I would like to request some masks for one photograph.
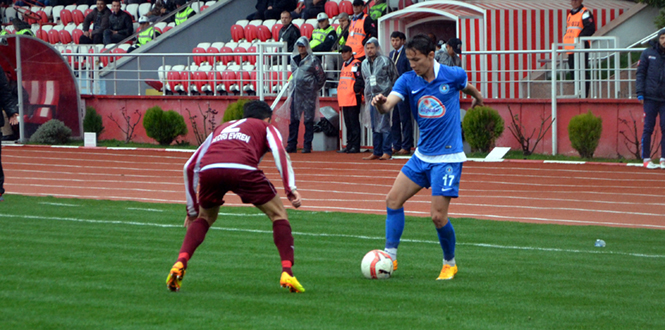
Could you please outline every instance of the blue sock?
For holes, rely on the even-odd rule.
[[[385,245],[386,249],[397,249],[400,242],[401,236],[404,230],[405,222],[404,208],[403,207],[399,209],[395,209],[387,208],[386,229],[386,243]]]
[[[446,225],[440,228],[437,228],[438,237],[439,237],[440,244],[442,248],[445,260],[452,260],[454,257],[455,248],[456,240],[454,229],[449,219]]]

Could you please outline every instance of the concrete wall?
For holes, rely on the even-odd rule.
[[[620,132],[625,132],[630,138],[633,123],[630,115],[636,120],[637,136],[641,138],[643,113],[642,106],[635,100],[560,100],[558,104],[558,140],[559,154],[578,156],[577,152],[571,147],[567,130],[568,123],[573,116],[590,111],[603,119],[603,130],[600,143],[595,153],[596,157],[616,158],[620,155],[625,158],[634,158]],[[217,97],[207,96],[196,97],[176,96],[163,97],[159,96],[129,96],[117,97],[84,95],[83,99],[87,106],[92,106],[102,115],[105,129],[100,138],[124,140],[125,136],[115,123],[111,122],[108,116],[112,114],[117,119],[122,119],[120,111],[124,108],[130,113],[136,110],[143,114],[149,108],[159,104],[164,110],[175,110],[183,115],[189,127],[189,132],[184,140],[196,145],[196,138],[192,130],[188,112],[198,117],[194,120],[199,128],[203,125],[199,107],[204,111],[210,108],[217,110],[216,122],[220,123],[224,111],[230,103],[236,101],[238,97],[221,96]],[[521,150],[520,146],[508,129],[511,122],[511,117],[508,108],[521,119],[526,131],[531,132],[540,128],[541,116],[546,117],[551,114],[551,103],[549,99],[513,100],[486,99],[486,104],[499,112],[505,121],[506,128],[502,136],[497,142],[497,146],[508,146],[515,150]],[[552,146],[551,132],[549,132],[536,148],[536,153],[551,154]],[[134,142],[157,143],[147,137],[141,123],[136,128]],[[319,106],[330,106],[338,110],[336,98],[322,98]],[[462,108],[469,108],[469,101],[462,101]],[[621,120],[628,120],[629,126],[622,124]],[[300,128],[301,142],[304,127]],[[285,138],[284,126],[281,131]],[[265,100],[270,104],[272,99]],[[134,121],[139,117],[134,116]]]

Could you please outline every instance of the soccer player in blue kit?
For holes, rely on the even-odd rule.
[[[448,280],[453,279],[458,270],[454,256],[456,239],[453,227],[448,218],[448,210],[451,198],[458,197],[459,185],[462,168],[462,164],[466,159],[463,149],[460,114],[459,90],[473,97],[472,107],[484,104],[480,93],[472,84],[468,83],[466,72],[461,68],[441,65],[434,60],[435,44],[426,35],[417,35],[405,44],[406,56],[413,71],[408,72],[399,77],[388,97],[379,94],[373,98],[372,103],[380,113],[389,112],[400,101],[409,102],[414,117],[420,130],[420,137],[416,151],[398,175],[387,197],[386,240],[385,251],[392,257],[395,271],[397,267],[397,250],[404,228],[405,218],[403,204],[422,189],[431,187],[432,191],[431,218],[436,228],[443,253],[443,267],[437,280]]]

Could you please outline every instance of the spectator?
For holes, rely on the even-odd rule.
[[[368,39],[377,35],[376,27],[374,21],[363,12],[365,5],[364,0],[354,0],[353,5],[353,10],[354,14],[349,27],[349,34],[345,45],[349,45],[353,50],[357,59],[362,61],[365,57],[364,46]]]
[[[665,29],[661,29],[654,40],[650,41],[651,48],[647,48],[641,55],[636,76],[636,88],[638,101],[643,104],[644,112],[644,123],[642,139],[642,156],[644,163],[644,167],[650,169],[660,168],[665,169],[665,62]],[[651,158],[651,139],[655,126],[657,116],[660,116],[661,142],[660,166],[652,162]]]
[[[360,149],[360,130],[361,130],[359,118],[362,99],[362,95],[364,88],[364,81],[361,72],[361,62],[354,58],[351,47],[344,45],[341,49],[341,53],[343,61],[337,93],[338,104],[343,114],[344,121],[346,128],[346,147],[338,151],[338,153],[358,153]]]
[[[261,20],[265,20],[264,16],[266,9],[267,11],[268,4],[268,0],[258,0],[256,6],[255,4],[255,8],[257,11],[251,14],[246,17],[247,20],[256,20],[254,19]]]
[[[96,0],[96,8],[85,17],[82,28],[84,32],[79,41],[80,44],[99,44],[103,43],[103,32],[109,28],[109,19],[111,12],[106,5],[104,0]],[[89,31],[90,23],[94,23],[93,32]]]
[[[446,51],[446,42],[443,40],[439,40],[437,44],[436,45],[435,57],[435,61],[440,63],[440,60],[443,55]]]
[[[297,0],[268,0],[267,4],[267,8],[264,14],[264,19],[279,19],[283,11],[288,11],[289,13],[295,9],[297,5]]]
[[[563,38],[563,43],[570,44],[574,44],[577,37],[591,36],[595,33],[596,29],[593,15],[591,11],[582,5],[583,0],[571,0],[571,4],[573,8],[569,12],[567,16],[566,27],[567,25],[566,32]],[[575,66],[574,57],[575,59],[575,54],[571,52],[568,53],[568,65],[574,77]],[[585,84],[586,92],[585,97],[588,97],[590,85],[590,71],[585,69]],[[588,53],[584,52],[584,65],[588,67],[589,57]],[[568,46],[564,46],[565,49],[574,49],[576,46],[570,45]],[[586,49],[590,47],[589,42],[585,41],[584,46]]]
[[[380,94],[386,96],[389,94],[398,76],[394,63],[386,56],[381,54],[381,50],[377,39],[373,37],[365,43],[365,50],[367,57],[362,63],[361,68],[363,79],[365,82],[365,87],[364,92],[366,104],[364,116],[365,120],[365,125],[368,126],[366,119],[371,117],[371,126],[373,133],[373,144],[374,150],[371,156],[363,158],[365,160],[388,160],[392,158],[391,125],[391,120],[390,113],[380,114],[375,107],[370,104],[373,98]]]
[[[345,45],[348,38],[350,22],[349,21],[349,15],[345,12],[341,12],[337,17],[337,19],[339,24],[335,32],[337,36],[337,41],[334,46],[333,50],[341,49]]]
[[[35,37],[35,35],[32,31],[31,29],[31,25],[29,23],[25,22],[18,18],[14,18],[13,20],[12,18],[12,25],[14,26],[15,34],[18,35],[25,35]]]
[[[10,125],[18,125],[18,114],[17,104],[18,100],[15,94],[12,94],[7,82],[7,78],[5,74],[0,74],[0,108],[4,109],[8,119]],[[2,168],[1,155],[1,145],[0,147],[0,202],[4,200],[2,196],[5,192],[4,187],[4,173]],[[4,117],[0,115],[0,127],[4,126]]]
[[[150,20],[145,16],[141,16],[139,19],[140,28],[139,26],[140,31],[137,36],[135,44],[129,48],[128,52],[131,52],[135,50],[139,47],[144,45],[161,35],[159,31],[157,31],[154,27],[150,25]]]
[[[155,22],[159,21],[162,17],[162,16],[166,16],[168,13],[164,3],[162,0],[157,0],[153,5],[151,9],[146,15],[148,18],[150,22]]]
[[[329,24],[329,20],[327,14],[322,12],[317,15],[318,27],[317,29],[313,30],[312,37],[310,42],[310,46],[313,52],[327,52],[331,51],[337,39],[337,35],[334,28]]]
[[[371,18],[376,22],[382,16],[386,14],[387,10],[387,5],[385,1],[386,0],[377,0],[371,8],[370,8],[368,13]]]
[[[298,4],[295,10],[291,13],[293,18],[301,18],[305,20],[316,17],[320,13],[325,13],[325,4],[326,0],[301,0]]]
[[[109,28],[104,31],[103,40],[104,44],[118,43],[133,34],[133,24],[131,15],[121,10],[121,0],[113,0],[112,3],[111,15],[109,15]]]
[[[460,39],[456,38],[452,38],[445,44],[446,52],[442,53],[438,62],[441,64],[448,66],[453,66],[462,67],[461,59],[458,55],[462,55],[462,48],[461,50],[462,43]]]
[[[179,12],[175,15],[175,22],[176,26],[181,24],[183,23],[193,16],[197,14],[196,13],[190,6],[186,6],[187,0],[176,0],[176,8]]]
[[[391,130],[393,146],[393,154],[402,155],[409,155],[413,146],[413,127],[411,110],[407,102],[399,102],[392,113],[392,126]],[[404,45],[406,41],[406,37],[404,33],[399,31],[393,31],[391,35],[391,45],[393,48],[389,55],[397,70],[398,77],[407,72],[412,70],[404,50]]]
[[[295,43],[301,35],[299,29],[292,24],[292,19],[290,11],[283,11],[281,14],[281,19],[282,27],[279,32],[279,40],[287,42],[287,51],[291,53],[294,49],[294,45]]]
[[[301,37],[296,41],[297,53],[291,57],[291,66],[292,74],[291,81],[289,85],[289,100],[285,104],[290,104],[290,117],[288,141],[286,150],[290,153],[296,152],[300,119],[303,115],[305,130],[303,148],[302,153],[310,153],[312,149],[313,133],[314,121],[318,107],[318,93],[325,84],[326,78],[321,64],[317,57],[313,55],[308,41],[306,37]]]

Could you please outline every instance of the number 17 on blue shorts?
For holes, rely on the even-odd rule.
[[[431,187],[433,196],[444,196],[456,198],[459,192],[459,186],[463,163],[427,163],[414,156],[407,162],[401,170],[405,175],[415,183],[422,187],[427,188]]]

